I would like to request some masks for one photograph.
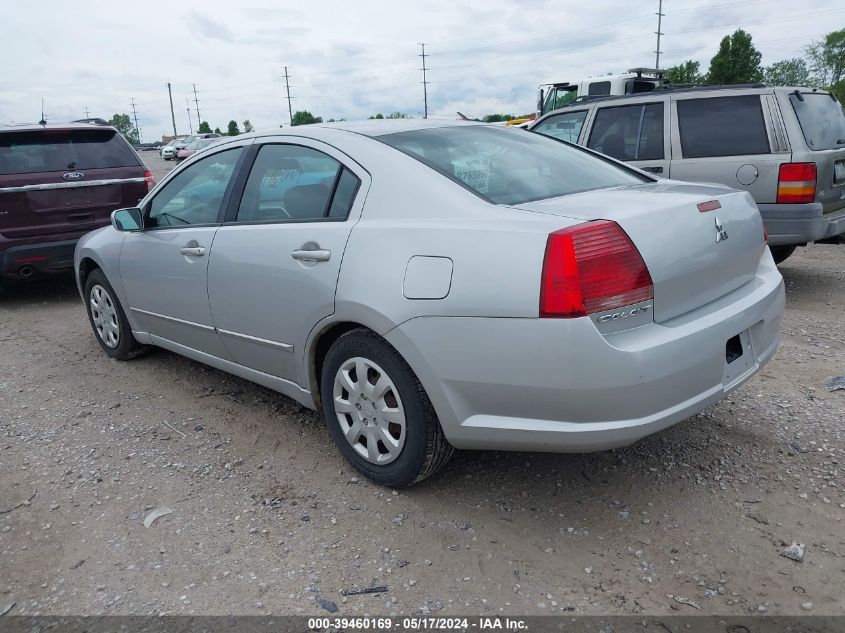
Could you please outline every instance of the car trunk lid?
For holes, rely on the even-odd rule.
[[[797,118],[805,141],[811,152],[809,158],[816,166],[815,190],[816,200],[822,204],[824,213],[829,213],[845,207],[845,115],[840,103],[825,92],[795,90],[789,94],[789,100]]]
[[[713,301],[754,279],[765,244],[762,220],[749,194],[721,187],[666,181],[656,183],[593,191],[557,198],[513,205],[519,209],[562,216],[583,221],[612,220],[622,227],[638,249],[650,272],[654,287],[654,317],[656,322],[664,322]]]
[[[135,206],[148,190],[144,167],[132,150],[112,128],[101,130],[52,130],[0,133],[0,234],[9,239],[78,233],[102,226],[108,222],[111,211],[118,208]]]

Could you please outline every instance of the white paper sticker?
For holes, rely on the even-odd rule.
[[[470,187],[483,194],[487,193],[489,185],[490,165],[489,159],[483,158],[458,160],[452,162],[455,176],[460,179]]]

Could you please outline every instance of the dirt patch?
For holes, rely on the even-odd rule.
[[[788,300],[781,349],[764,371],[732,396],[694,418],[625,449],[588,455],[460,453],[438,478],[401,493],[374,486],[356,476],[337,453],[319,417],[278,394],[161,350],[127,363],[108,361],[94,340],[72,280],[65,278],[8,288],[0,304],[0,604],[16,603],[12,614],[136,614],[159,613],[234,614],[325,614],[323,605],[336,602],[340,613],[524,614],[803,613],[842,613],[845,588],[845,500],[840,473],[844,456],[845,391],[827,392],[826,381],[845,372],[842,319],[845,293],[845,249],[838,245],[803,248],[783,266]],[[794,541],[806,544],[803,563],[780,555]],[[142,523],[152,509],[164,506],[174,511],[145,528]],[[384,586],[388,591],[346,596],[342,592]]]

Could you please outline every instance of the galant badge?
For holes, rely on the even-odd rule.
[[[77,181],[83,179],[85,176],[85,174],[81,172],[69,172],[62,175],[63,179],[70,181]]]
[[[716,237],[716,243],[727,240],[729,236],[727,232],[717,216],[715,219]]]

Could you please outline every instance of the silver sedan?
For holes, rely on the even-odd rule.
[[[266,386],[323,412],[331,436],[344,457],[362,474],[383,485],[404,486],[423,480],[445,464],[454,448],[570,452],[602,450],[625,445],[694,415],[748,380],[775,352],[784,305],[784,285],[766,245],[762,221],[750,195],[723,187],[660,180],[588,150],[542,136],[496,126],[408,120],[304,127],[225,140],[184,162],[133,208],[115,211],[110,226],[86,235],[74,253],[77,281],[97,340],[109,357],[125,361],[156,345]]]

